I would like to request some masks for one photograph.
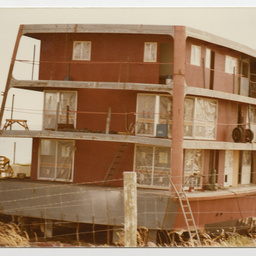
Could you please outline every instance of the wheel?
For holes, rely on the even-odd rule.
[[[254,137],[254,135],[253,131],[249,130],[251,129],[246,129],[245,133],[246,135],[246,142],[252,142],[252,141]]]
[[[232,137],[235,142],[241,142],[242,140],[243,131],[241,127],[237,127],[233,129],[232,133]]]

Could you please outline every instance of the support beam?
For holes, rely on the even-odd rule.
[[[136,247],[137,245],[137,197],[136,176],[136,172],[124,172],[124,202],[125,224],[125,247]]]
[[[18,49],[18,48],[22,34],[23,30],[23,25],[20,25],[19,31],[17,36],[15,45],[12,57],[11,62],[7,79],[4,93],[3,98],[3,99],[0,111],[0,129],[1,127],[3,117],[4,109],[6,104],[9,88],[10,90],[10,85],[12,77],[13,70],[17,53]]]
[[[185,75],[186,51],[186,28],[181,26],[176,26],[174,34],[174,51],[173,82],[173,97],[172,136],[172,174],[171,172],[172,181],[177,189],[179,192],[182,186],[183,166],[183,136],[184,102],[184,97]]]

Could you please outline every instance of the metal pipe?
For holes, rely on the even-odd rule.
[[[15,94],[13,94],[12,101],[11,115],[11,120],[13,119],[13,112],[14,104],[14,100]],[[10,130],[12,130],[12,121],[11,121]]]
[[[34,72],[35,59],[36,45],[34,45],[33,57],[32,68],[32,73],[31,80],[33,80]]]

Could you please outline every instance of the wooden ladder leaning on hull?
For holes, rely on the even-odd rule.
[[[119,147],[117,153],[116,153],[112,162],[106,174],[103,182],[101,183],[104,184],[108,184],[109,182],[109,180],[111,180],[116,170],[118,165],[122,158],[127,146],[127,143],[122,143]]]
[[[183,189],[184,188],[181,188],[181,192],[178,192],[178,191],[170,178],[171,177],[169,177],[171,184],[172,185],[179,200],[179,201],[182,211],[185,221],[188,231],[190,239],[194,246],[193,236],[192,235],[192,231],[194,231],[196,235],[196,236],[199,246],[201,246],[201,243],[199,235],[195,222],[192,211],[190,205],[189,201],[185,192]]]

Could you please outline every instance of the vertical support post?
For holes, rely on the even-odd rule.
[[[124,202],[125,224],[125,247],[136,247],[137,245],[137,195],[136,176],[136,172],[124,172]]]
[[[66,124],[69,124],[69,105],[67,105],[66,114]]]
[[[22,35],[23,29],[23,25],[20,25],[19,31],[17,37],[14,49],[10,66],[8,75],[6,84],[5,89],[3,96],[2,104],[0,110],[0,129],[1,127],[3,116],[4,110],[6,103],[8,92],[10,88],[10,83],[12,78],[12,74],[16,57],[20,40]]]
[[[202,58],[202,62],[203,74],[203,88],[206,88],[205,77],[205,60],[206,59]]]
[[[110,123],[111,119],[111,107],[109,107],[107,120],[106,125],[106,134],[109,134]]]
[[[128,57],[127,62],[127,77],[126,82],[129,82],[130,68],[130,62],[129,64],[130,60],[130,57]]]
[[[233,95],[235,92],[235,67],[233,67]]]
[[[34,71],[35,59],[36,45],[34,45],[33,56],[32,69],[31,81],[32,80],[33,80],[34,75]]]
[[[17,163],[16,162],[16,142],[14,142],[14,151],[13,160],[13,164]]]
[[[120,83],[121,79],[122,66],[122,62],[120,62],[119,67],[118,79],[118,83]]]
[[[58,122],[59,116],[60,102],[57,102],[56,116],[55,119],[55,131],[59,130],[58,129]]]
[[[185,80],[186,46],[186,28],[182,26],[175,26],[174,31],[174,51],[173,82],[173,100],[172,123],[172,174],[171,172],[172,181],[177,190],[181,191],[183,180],[183,136],[184,114],[184,90]],[[175,191],[172,187],[172,192],[176,192]]]
[[[13,94],[12,101],[11,115],[11,120],[13,119],[13,112],[14,104],[14,100],[15,94]],[[12,130],[12,121],[11,121],[10,130]]]

